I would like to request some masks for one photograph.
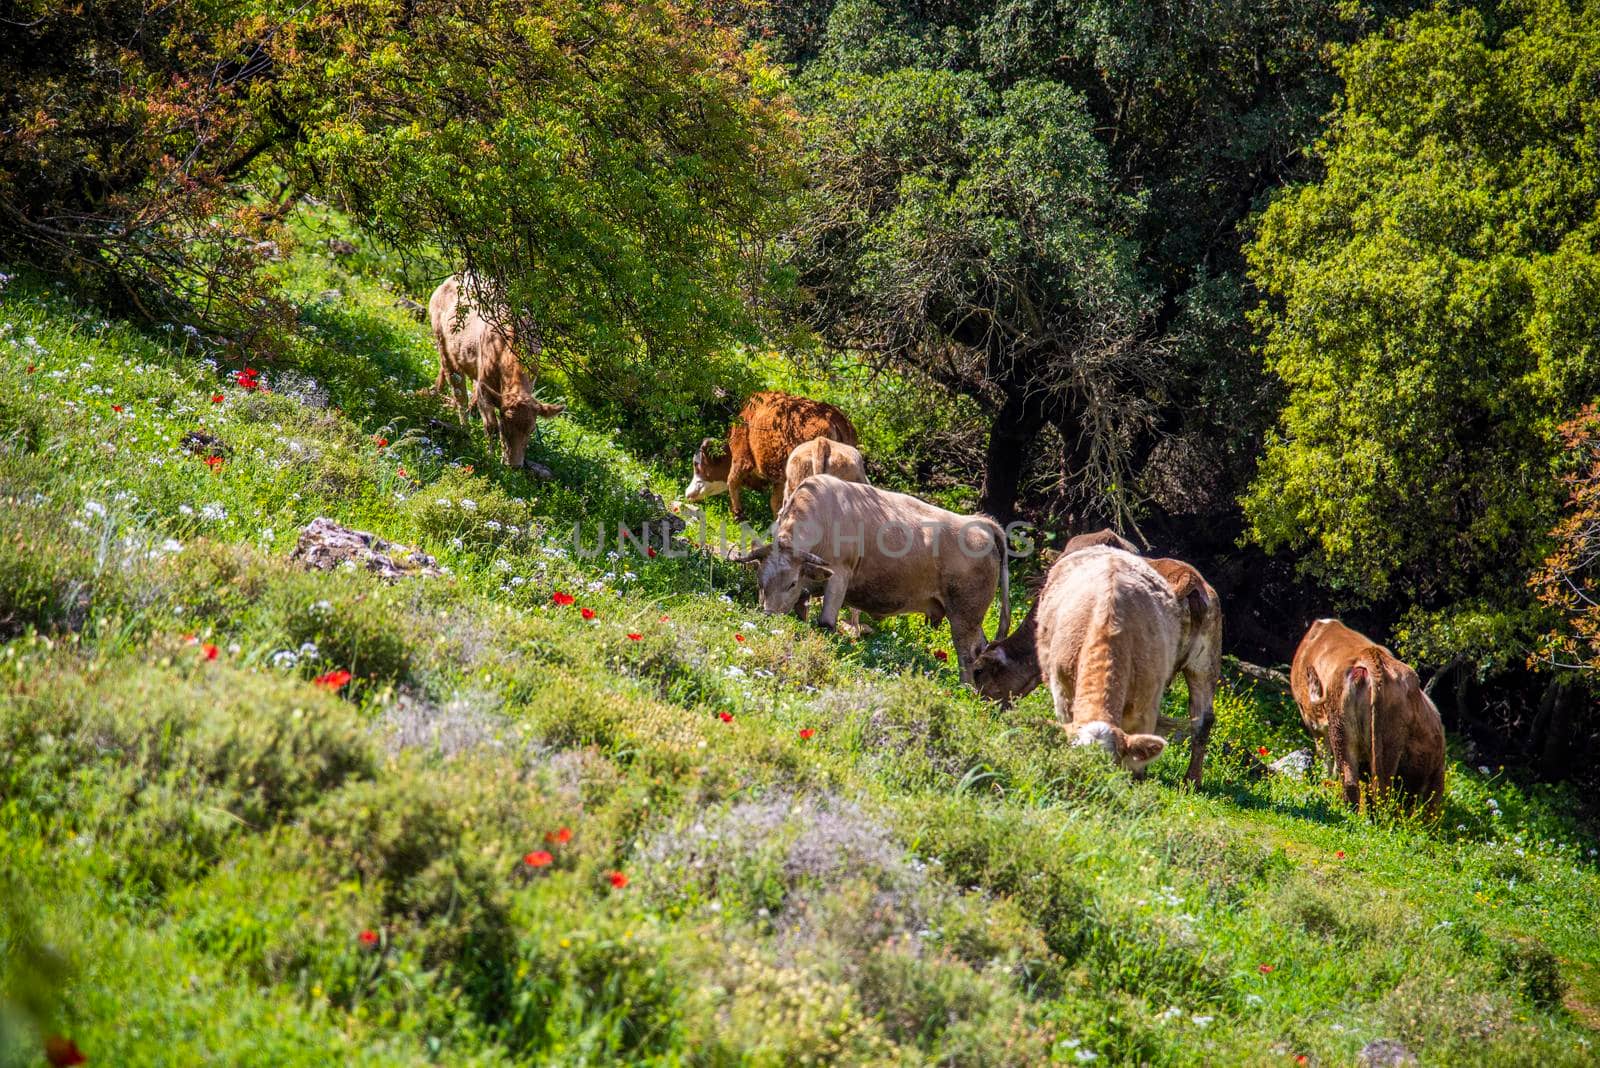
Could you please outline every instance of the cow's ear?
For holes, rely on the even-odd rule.
[[[1322,702],[1324,695],[1324,691],[1319,678],[1315,670],[1307,668],[1307,690],[1309,698],[1314,702]]]
[[[1141,769],[1160,755],[1166,747],[1166,740],[1158,735],[1146,734],[1124,735],[1117,738],[1119,745],[1119,754],[1126,765],[1135,770]]]

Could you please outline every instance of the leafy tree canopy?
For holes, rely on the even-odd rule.
[[[733,338],[752,337],[746,303],[764,285],[762,248],[794,179],[792,117],[781,73],[693,3],[594,4],[564,0],[475,0],[403,3],[386,0],[342,0],[298,21],[275,45],[280,54],[314,53],[322,62],[301,64],[294,90],[310,114],[293,160],[308,184],[330,190],[370,228],[399,248],[432,249],[473,272],[516,318],[526,316],[591,399],[625,405],[698,392],[707,355]]]
[[[1245,503],[1255,536],[1267,546],[1303,550],[1307,567],[1354,599],[1407,598],[1443,613],[1413,612],[1408,640],[1415,650],[1445,652],[1470,630],[1501,646],[1519,629],[1502,621],[1528,606],[1527,575],[1546,550],[1560,497],[1558,425],[1600,394],[1600,79],[1600,4],[1519,0],[1487,13],[1438,9],[1417,15],[1347,50],[1338,61],[1347,86],[1331,129],[1317,148],[1327,176],[1283,195],[1265,212],[1249,250],[1254,278],[1271,299],[1257,313],[1269,366],[1288,388],[1288,402]]]

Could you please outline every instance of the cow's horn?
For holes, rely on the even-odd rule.
[[[826,561],[818,555],[807,550],[800,550],[799,555],[801,562],[815,566],[823,567],[828,566]]]
[[[739,563],[747,563],[758,562],[765,559],[771,553],[772,545],[769,543],[764,545],[756,546],[749,553],[729,555],[728,559],[732,562]]]

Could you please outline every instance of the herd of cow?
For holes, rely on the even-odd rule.
[[[1007,705],[1045,682],[1050,689],[1059,723],[1074,745],[1098,745],[1138,778],[1180,733],[1191,739],[1188,782],[1200,784],[1221,664],[1222,611],[1218,595],[1194,567],[1177,559],[1149,559],[1110,529],[1071,538],[1047,574],[1033,605],[1014,632],[1010,630],[1009,540],[992,517],[962,515],[868,483],[855,429],[843,412],[827,403],[777,392],[760,392],[749,397],[724,440],[706,438],[698,448],[685,498],[692,503],[727,492],[735,518],[743,518],[742,489],[770,487],[774,521],[771,541],[733,559],[757,565],[761,605],[767,613],[807,615],[809,598],[821,595],[818,626],[833,629],[843,608],[878,616],[922,613],[933,626],[948,618],[961,678],[985,696]],[[1445,745],[1441,717],[1410,666],[1336,619],[1313,623],[1296,651],[1289,678],[1305,729],[1326,748],[1349,804],[1397,790],[1401,801],[1435,815],[1443,797]],[[520,465],[536,418],[562,409],[535,401],[531,378],[512,350],[513,338],[462,301],[462,283],[453,277],[437,289],[429,306],[441,362],[436,390],[451,388],[463,420],[469,405],[457,376],[474,381],[472,402],[508,464]],[[1160,715],[1162,696],[1180,672],[1188,688],[1188,721]],[[1001,606],[995,639],[986,640],[981,626],[998,591]]]

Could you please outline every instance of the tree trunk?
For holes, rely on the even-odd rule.
[[[1029,448],[1034,442],[1043,423],[1042,414],[1036,411],[1021,397],[1013,395],[1008,397],[992,420],[989,443],[986,452],[984,480],[979,508],[1003,524],[1009,523],[1016,518],[1015,504]]]

